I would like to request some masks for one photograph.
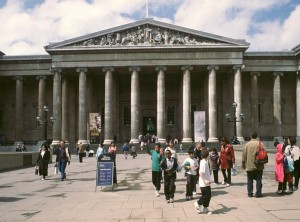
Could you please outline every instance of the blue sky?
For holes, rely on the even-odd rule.
[[[44,46],[52,42],[60,41],[136,21],[145,17],[145,0],[20,0],[0,0],[0,17],[1,29],[5,35],[1,35],[0,42],[0,50],[8,55],[41,54],[45,54]],[[295,0],[149,0],[149,16],[157,20],[235,39],[244,39],[251,44],[248,51],[280,51],[290,49],[300,43],[300,27],[298,23],[300,16],[300,0]]]

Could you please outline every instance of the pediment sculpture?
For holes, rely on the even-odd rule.
[[[216,41],[216,40],[194,35],[189,33],[186,33],[175,30],[153,26],[148,24],[141,26],[136,27],[120,32],[110,33],[92,38],[79,42],[71,45],[76,46],[139,46],[143,46],[178,45],[197,45],[220,44],[224,44],[224,42]]]

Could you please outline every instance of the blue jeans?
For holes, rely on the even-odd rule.
[[[65,172],[67,161],[65,160],[60,160],[59,165],[59,170],[61,173],[61,180],[64,180],[65,178]]]
[[[262,180],[263,170],[255,170],[253,171],[247,171],[247,186],[248,196],[252,196],[253,194],[253,180],[256,180],[256,195],[261,195],[262,193]]]

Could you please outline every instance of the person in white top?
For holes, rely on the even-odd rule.
[[[209,165],[208,161],[209,157],[209,153],[207,150],[203,150],[202,153],[202,160],[200,161],[199,172],[199,184],[201,191],[202,195],[199,199],[199,200],[194,203],[194,206],[197,212],[200,213],[211,214],[211,213],[208,208],[211,198],[211,188],[210,186],[211,182]]]
[[[289,172],[285,172],[285,178],[283,187],[286,189],[286,184],[288,181],[289,188],[289,192],[287,193],[293,193],[294,190],[298,190],[299,178],[299,165],[300,159],[299,161],[300,156],[300,152],[299,148],[296,144],[297,140],[296,141],[296,137],[292,136],[291,135],[288,139],[288,143],[289,145],[285,148],[284,155],[286,156],[290,156],[294,161],[294,171],[293,173]],[[294,189],[293,186],[293,175],[294,177]],[[291,178],[290,180],[288,179]]]
[[[171,157],[177,159],[178,161],[176,150],[174,147],[174,144],[172,140],[169,142],[169,146],[165,149],[165,154],[167,150],[170,150],[171,152]]]
[[[189,149],[188,153],[189,155],[189,157],[184,160],[183,164],[184,168],[186,171],[186,182],[187,180],[186,189],[186,200],[190,200],[193,199],[193,191],[197,182],[197,171],[199,166],[196,158],[194,158],[194,151],[193,149]]]

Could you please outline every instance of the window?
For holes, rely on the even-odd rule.
[[[192,105],[191,108],[191,124],[194,124],[194,113],[197,109],[197,106],[196,105]]]
[[[131,112],[130,107],[124,107],[124,118],[123,123],[124,121],[124,126],[130,126],[131,124]]]
[[[3,113],[1,107],[0,110],[0,128],[3,128]]]
[[[167,124],[170,125],[174,125],[175,123],[175,106],[168,106],[167,109]]]

